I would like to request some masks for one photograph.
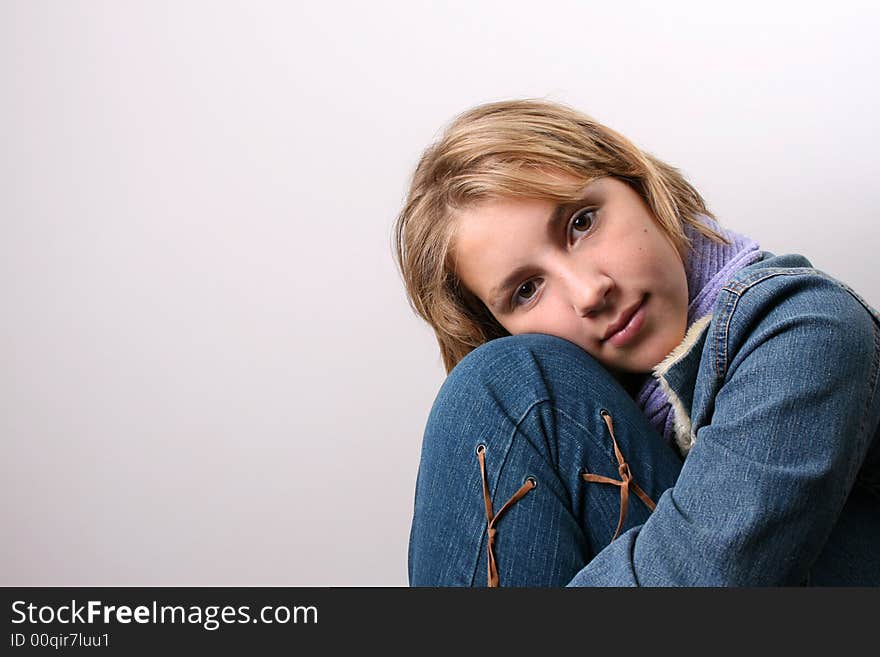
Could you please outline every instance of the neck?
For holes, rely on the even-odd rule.
[[[624,389],[631,398],[635,398],[635,397],[648,375],[644,373],[620,372],[616,372],[612,375]]]

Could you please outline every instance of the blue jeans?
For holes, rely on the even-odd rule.
[[[529,334],[496,339],[469,353],[447,377],[431,410],[424,434],[409,549],[409,580],[411,586],[563,586],[620,533],[645,522],[664,491],[674,486],[683,464],[680,455],[662,439],[620,384],[588,353],[566,340],[543,334]],[[878,560],[880,529],[877,500],[855,489],[824,551],[810,573],[810,584],[880,584],[864,579],[865,569],[856,568],[858,580],[851,582],[853,560]],[[735,499],[737,484],[731,481],[730,499]]]

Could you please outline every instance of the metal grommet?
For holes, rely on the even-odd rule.
[[[604,416],[609,415],[611,414],[606,410],[603,408],[601,409],[600,410],[600,416]]]
[[[485,444],[479,443],[481,444],[478,444],[474,452],[478,455],[485,452],[486,448]]]
[[[535,489],[537,486],[537,481],[535,477],[531,475],[529,475],[526,479],[525,481],[531,482],[532,486],[532,489]]]

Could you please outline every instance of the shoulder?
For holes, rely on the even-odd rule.
[[[880,322],[880,313],[846,283],[813,266],[807,258],[798,254],[775,255],[765,251],[761,260],[739,270],[723,285],[715,310],[715,316],[728,317],[736,312],[741,315],[757,309],[767,310],[779,304],[805,311],[813,310],[819,313],[827,313],[829,308],[857,315],[865,314]]]
[[[794,360],[799,345],[817,347],[819,342],[829,358],[873,351],[880,329],[880,314],[848,285],[813,266],[803,255],[791,254],[777,256],[765,251],[764,258],[736,272],[722,288],[715,305],[713,321],[714,333],[711,341],[716,351],[716,363],[722,371],[734,364],[738,353],[748,353],[773,338],[788,340],[791,345],[789,355]]]

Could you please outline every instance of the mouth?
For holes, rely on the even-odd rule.
[[[644,322],[644,306],[648,296],[644,295],[639,301],[624,311],[621,315],[607,330],[601,341],[603,342],[610,342],[616,346],[621,346],[629,342],[637,334]]]

